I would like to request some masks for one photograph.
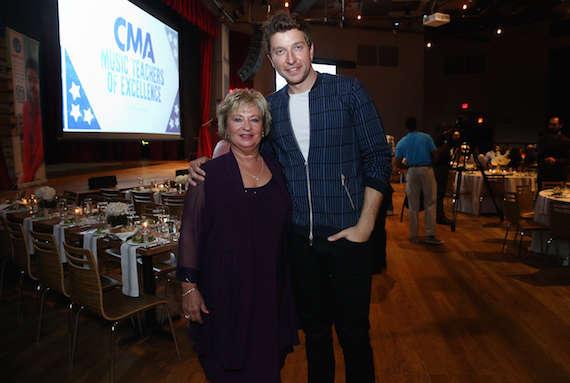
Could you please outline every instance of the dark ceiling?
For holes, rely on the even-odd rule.
[[[400,32],[465,35],[472,35],[486,30],[561,20],[570,19],[570,0],[413,0],[290,0],[290,10],[304,16],[310,23],[321,24],[342,28],[359,28],[383,30],[392,30],[396,28]],[[283,8],[284,0],[203,0],[211,5],[226,22],[239,29],[239,25],[264,21],[269,13]],[[423,27],[422,16],[440,12],[450,15],[451,23],[438,27]],[[356,19],[360,14],[361,20]]]

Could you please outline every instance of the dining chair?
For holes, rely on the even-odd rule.
[[[176,217],[177,219],[181,219],[183,211],[184,205],[185,194],[171,193],[162,193],[161,196],[161,201],[163,205],[167,206],[169,214]]]
[[[133,199],[134,202],[145,203],[153,203],[154,201],[154,192],[150,191],[140,191],[132,190],[131,192]]]
[[[1,301],[3,289],[4,276],[6,265],[9,263],[13,263],[13,252],[12,245],[9,233],[6,222],[6,218],[4,216],[0,216],[0,258],[2,261],[2,267],[0,277],[0,304],[1,306]]]
[[[481,206],[484,200],[491,198],[491,192],[495,202],[498,206],[503,199],[505,195],[505,177],[502,175],[495,175],[491,176],[487,176],[488,185],[483,179],[483,183],[479,200],[479,214],[480,216]]]
[[[100,188],[100,191],[103,196],[107,202],[118,202],[118,199],[122,199],[124,198],[121,190],[116,188]]]
[[[536,198],[529,184],[525,184],[523,185],[517,185],[517,200],[519,204],[520,212],[522,218],[527,219],[534,219],[534,211]]]
[[[68,204],[75,205],[77,205],[78,199],[78,193],[72,191],[64,190],[62,196],[62,198],[65,198]]]
[[[557,187],[561,188],[565,188],[565,182],[563,181],[543,181],[541,184],[541,190],[548,189],[553,189]]]
[[[516,245],[518,235],[520,235],[520,241],[517,258],[517,262],[520,261],[520,257],[523,238],[527,232],[531,232],[538,231],[541,236],[541,252],[545,252],[542,248],[542,232],[548,230],[548,226],[531,219],[524,219],[521,215],[516,193],[506,192],[504,196],[505,219],[508,223],[502,248],[501,253],[505,252],[504,251],[510,227],[514,225],[515,227],[514,245]]]
[[[549,226],[550,238],[548,239],[546,249],[540,271],[542,274],[548,254],[549,245],[555,244],[557,258],[559,256],[558,251],[558,245],[555,241],[559,240],[567,242],[570,242],[570,203],[558,201],[551,201],[550,206],[550,222]]]
[[[139,324],[139,332],[142,339],[143,334],[139,314],[153,308],[164,306],[168,314],[170,327],[176,351],[180,359],[180,353],[167,302],[152,295],[141,292],[138,298],[124,296],[119,289],[114,289],[104,294],[102,288],[98,270],[91,250],[70,246],[64,243],[68,263],[69,279],[69,292],[72,302],[69,306],[69,329],[70,333],[69,356],[69,366],[73,365],[74,356],[77,337],[78,323],[79,316],[82,310],[86,309],[112,323],[110,327],[110,381],[114,382],[114,364],[115,332],[118,325],[122,320],[136,316]],[[73,313],[76,304],[80,307],[73,321]]]
[[[141,218],[141,220],[143,216],[148,217],[155,217],[156,215],[155,211],[160,208],[164,208],[163,204],[152,202],[135,202],[134,204],[134,208],[136,212]]]
[[[42,233],[30,230],[35,253],[37,268],[37,276],[39,284],[37,288],[38,295],[40,293],[38,328],[36,341],[39,342],[43,317],[43,308],[45,295],[48,291],[53,290],[66,297],[70,298],[68,291],[69,287],[66,272],[66,265],[63,264],[58,245],[54,235],[49,233]],[[104,291],[120,286],[120,281],[105,275],[100,275],[102,287]]]
[[[18,309],[17,314],[18,319],[22,321],[22,285],[24,276],[27,276],[34,281],[37,281],[37,274],[36,265],[32,263],[28,246],[28,242],[24,232],[23,226],[21,223],[17,223],[6,221],[7,226],[12,245],[14,258],[14,263],[19,271],[20,275],[19,282]]]
[[[39,283],[37,287],[37,291],[40,300],[38,304],[39,312],[38,324],[36,342],[39,342],[43,315],[44,298],[47,291],[53,290],[68,298],[64,268],[61,259],[57,243],[53,234],[41,233],[30,230],[30,234],[32,238],[35,253],[37,269],[37,278]]]
[[[171,286],[174,294],[175,285],[180,285],[180,281],[176,277],[176,266],[173,270],[169,270],[166,274],[166,283],[165,283],[163,299],[167,301],[169,286]],[[179,241],[170,243],[170,251],[175,255],[176,263],[177,265],[179,246]],[[160,323],[163,323],[164,317],[164,309],[161,316]]]

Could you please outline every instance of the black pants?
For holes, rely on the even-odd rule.
[[[316,238],[310,247],[308,238],[291,234],[288,246],[291,268],[292,285],[302,327],[306,337],[306,348],[308,364],[308,383],[333,383],[335,370],[332,330],[333,323],[344,354],[347,383],[375,383],[373,356],[369,334],[369,317],[372,270],[372,255],[370,243],[352,243],[345,239],[330,243],[324,238]]]
[[[445,220],[446,218],[444,210],[444,200],[446,192],[448,179],[449,175],[449,166],[434,166],[433,168],[437,186],[436,205],[436,215],[438,221]]]

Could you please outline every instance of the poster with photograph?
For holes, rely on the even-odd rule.
[[[39,69],[39,43],[13,30],[6,28],[6,40],[10,53],[8,57],[12,70],[12,75],[14,98],[14,107],[17,120],[17,124],[12,133],[12,137],[14,156],[15,171],[18,187],[21,188],[45,182],[46,178],[41,111]]]

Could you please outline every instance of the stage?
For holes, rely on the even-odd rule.
[[[174,180],[176,174],[176,170],[188,169],[188,161],[179,160],[181,161],[122,161],[98,163],[77,163],[46,165],[47,181],[41,184],[31,186],[18,190],[0,190],[0,199],[4,200],[14,198],[16,193],[24,191],[27,196],[41,186],[47,185],[56,189],[59,196],[65,190],[81,193],[89,192],[88,179],[94,177],[109,176],[116,175],[118,188],[126,188],[138,186],[138,177],[144,178],[145,184],[150,184],[150,179],[156,179],[157,182],[162,182],[166,179]]]

